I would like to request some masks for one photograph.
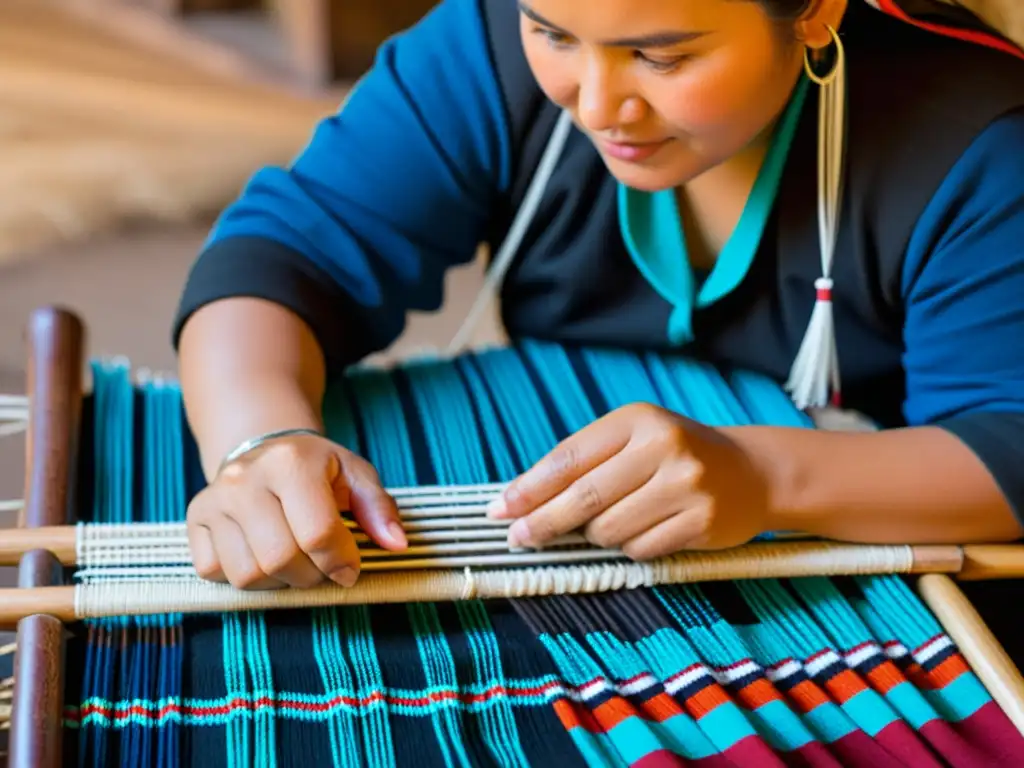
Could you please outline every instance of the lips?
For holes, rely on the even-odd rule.
[[[599,145],[605,154],[613,158],[629,162],[641,162],[651,157],[667,144],[670,140],[665,140],[654,142],[612,142],[604,140],[599,140]]]

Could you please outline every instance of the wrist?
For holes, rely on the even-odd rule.
[[[319,404],[314,404],[297,381],[268,377],[259,379],[247,379],[243,382],[220,382],[217,387],[225,393],[223,401],[216,404],[208,401],[202,412],[190,414],[191,427],[196,437],[205,476],[209,479],[215,477],[221,466],[232,453],[237,451],[248,441],[291,430],[302,430],[323,434],[323,426]]]
[[[801,511],[801,499],[806,496],[807,478],[810,473],[796,443],[800,435],[794,433],[807,431],[778,427],[744,426],[740,427],[721,428],[722,432],[740,448],[764,485],[766,496],[764,513],[765,517],[765,532],[776,531],[797,531],[807,532],[808,523]]]

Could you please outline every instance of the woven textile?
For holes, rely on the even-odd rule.
[[[626,591],[596,596],[377,606],[203,616],[168,616],[88,621],[79,628],[69,650],[68,766],[463,766],[852,765],[1006,765],[1024,762],[1024,742],[984,690],[941,628],[901,577],[769,580]],[[749,372],[719,372],[686,359],[530,343],[443,361],[419,361],[391,370],[354,370],[329,392],[325,416],[331,437],[371,460],[388,486],[504,481],[529,466],[566,435],[613,408],[637,400],[657,403],[711,424],[757,423],[811,426],[774,384]],[[175,385],[161,381],[136,384],[122,363],[96,362],[94,392],[86,407],[81,518],[96,521],[179,520],[203,481]]]

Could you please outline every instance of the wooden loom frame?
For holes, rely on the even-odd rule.
[[[47,306],[32,313],[28,326],[27,392],[31,404],[26,453],[25,504],[17,524],[23,529],[73,524],[77,484],[78,444],[82,410],[85,338],[84,324],[72,311]],[[62,764],[63,736],[65,624],[57,617],[40,613],[23,617],[17,623],[17,647],[14,666],[15,682],[11,716],[8,761],[9,768],[58,768]],[[932,573],[921,577],[921,595],[1014,723],[1024,732],[1024,679],[963,594],[946,573]],[[1024,577],[1024,546],[962,546],[963,558],[957,579],[974,580]],[[20,558],[18,587],[24,589],[62,584],[63,568],[53,552],[36,548]]]

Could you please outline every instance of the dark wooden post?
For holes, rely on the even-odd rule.
[[[57,308],[44,308],[31,315],[28,336],[29,357],[27,387],[30,403],[25,490],[25,506],[19,518],[20,526],[33,527],[67,524],[72,520],[82,398],[84,331],[81,321],[71,312]],[[64,626],[53,616],[33,615],[18,622],[8,763],[11,768],[60,768],[63,760]],[[35,551],[24,554],[19,567],[19,586],[24,588],[61,583],[62,569],[50,552]]]

